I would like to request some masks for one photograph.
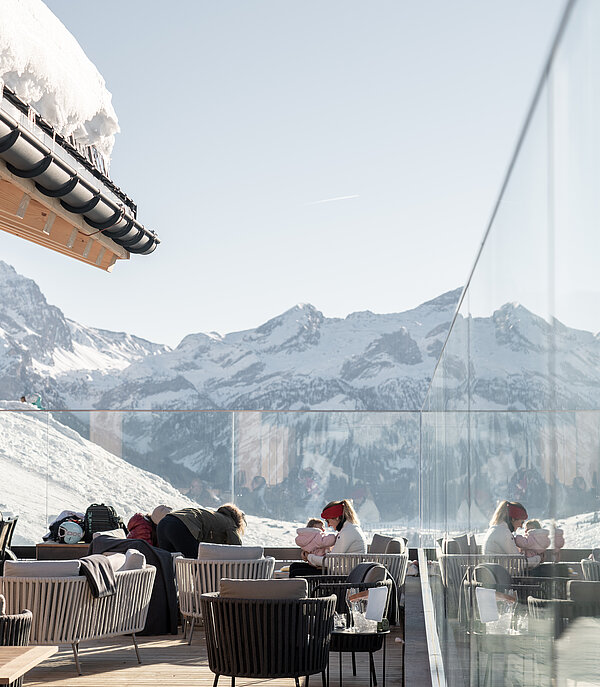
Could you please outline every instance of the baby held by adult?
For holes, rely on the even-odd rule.
[[[514,535],[515,543],[526,557],[541,556],[542,560],[547,549],[551,546],[551,542],[549,530],[542,527],[540,521],[533,519],[529,519],[524,525],[525,532],[522,536],[518,534]],[[563,530],[559,528],[555,528],[554,533],[554,548],[555,552],[564,547],[564,537]]]
[[[323,523],[320,519],[310,519],[305,527],[297,529],[297,535],[294,542],[307,554],[313,554],[321,556],[325,555],[334,545],[338,534],[325,534],[325,527]]]

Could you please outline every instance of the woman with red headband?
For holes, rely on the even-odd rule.
[[[340,501],[333,501],[327,504],[321,514],[321,518],[327,521],[328,526],[336,530],[338,534],[331,553],[366,553],[367,549],[365,536],[360,528],[360,523],[351,502],[345,499]],[[305,554],[305,563],[293,563],[290,567],[290,577],[320,574],[324,556],[312,554]]]
[[[521,527],[528,516],[527,511],[521,503],[506,501],[500,502],[493,515],[483,544],[482,553],[487,554],[500,554],[523,555],[517,545],[514,538],[514,532]],[[529,568],[538,565],[541,560],[540,556],[531,556],[527,561]]]

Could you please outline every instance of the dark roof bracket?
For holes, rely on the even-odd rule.
[[[90,211],[95,208],[100,200],[100,194],[96,194],[91,200],[81,206],[75,206],[71,205],[63,200],[60,200],[61,205],[68,211],[74,214],[83,214]]]
[[[13,129],[11,132],[0,138],[0,153],[3,153],[7,151],[15,144],[18,139],[20,135],[20,131],[17,129]]]
[[[57,189],[52,190],[46,188],[37,182],[35,182],[36,187],[40,192],[48,197],[57,198],[64,196],[71,192],[74,189],[78,182],[78,177],[75,173],[70,179]]]
[[[98,222],[90,219],[84,216],[84,221],[90,226],[100,231],[108,229],[118,223],[124,214],[124,208],[122,207],[116,211],[110,218],[103,222]]]
[[[49,167],[53,160],[53,154],[48,154],[43,157],[41,161],[32,168],[28,170],[21,170],[9,163],[6,164],[8,170],[15,175],[22,178],[32,178],[43,174]]]

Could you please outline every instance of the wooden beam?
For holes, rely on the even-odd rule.
[[[86,224],[81,216],[71,214],[63,208],[58,199],[47,197],[40,193],[32,180],[20,178],[9,172],[4,161],[0,160],[0,229],[38,244],[106,271],[111,271],[116,260],[129,259],[129,252],[106,236]],[[30,199],[22,218],[16,214],[22,202],[25,193]]]

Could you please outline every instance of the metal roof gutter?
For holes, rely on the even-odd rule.
[[[90,174],[86,175],[77,169],[82,164],[68,151],[62,149],[60,156],[43,142],[44,133],[41,129],[39,139],[34,133],[22,125],[3,106],[0,110],[0,158],[5,162],[8,169],[15,176],[33,181],[37,190],[45,196],[59,200],[62,207],[69,213],[81,216],[85,223],[131,253],[145,255],[154,251],[160,242],[156,233],[147,229],[137,221],[135,206],[132,202],[120,202],[114,192],[126,198],[107,177],[94,170],[95,180]],[[13,105],[16,97],[13,93],[8,101]],[[70,155],[73,161],[73,167],[66,160]]]

